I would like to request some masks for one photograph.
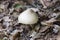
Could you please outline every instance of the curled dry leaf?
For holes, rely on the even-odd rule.
[[[42,2],[43,8],[51,7],[55,5],[55,3],[59,0],[40,0],[41,4]]]
[[[19,38],[20,32],[20,30],[15,30],[11,33],[10,40],[15,40],[18,36]]]
[[[60,26],[58,25],[52,25],[54,26],[53,31],[54,33],[58,33],[60,29]]]

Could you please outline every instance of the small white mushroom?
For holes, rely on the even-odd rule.
[[[35,10],[33,10],[30,8],[21,13],[18,17],[18,22],[24,24],[33,24],[37,23],[38,19],[38,15],[33,11]]]

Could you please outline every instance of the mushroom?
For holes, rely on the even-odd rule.
[[[35,10],[31,10],[35,8],[30,8],[21,13],[18,17],[18,23],[27,24],[34,24],[38,22],[38,15],[33,11]]]

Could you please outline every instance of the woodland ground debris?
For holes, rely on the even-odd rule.
[[[60,0],[0,0],[0,40],[60,40]],[[32,8],[37,15],[38,17],[38,21],[36,23],[32,24],[28,24],[18,23],[18,16],[23,12],[28,9],[31,8]]]

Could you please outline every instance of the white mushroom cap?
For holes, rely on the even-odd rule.
[[[24,24],[33,24],[37,23],[38,19],[38,15],[30,8],[21,13],[18,17],[18,22]]]

